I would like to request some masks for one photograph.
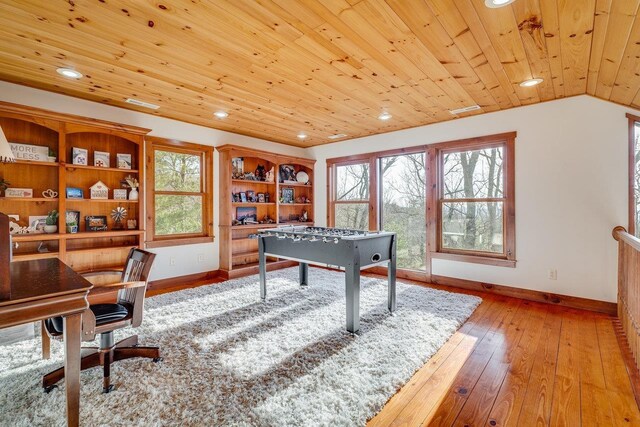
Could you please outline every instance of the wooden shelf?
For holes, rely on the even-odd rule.
[[[13,254],[13,262],[20,261],[27,261],[31,260],[42,259],[57,258],[59,254],[58,252],[45,252],[41,253],[18,254]]]
[[[271,206],[276,204],[277,203],[268,202],[270,203],[251,202],[233,202],[232,205],[235,206],[255,206],[260,205]]]
[[[61,164],[58,162],[53,162],[35,161],[19,160],[15,160],[17,161],[13,164],[19,165],[40,166],[58,167]]]
[[[237,258],[242,258],[258,256],[260,252],[256,251],[249,251],[247,252],[239,252],[232,255],[232,258],[236,259]]]
[[[127,251],[133,248],[137,248],[139,245],[112,245],[110,246],[95,246],[88,248],[80,248],[68,249],[66,253],[82,253],[101,252],[105,250],[115,250],[126,249]]]
[[[266,185],[275,185],[275,182],[257,181],[248,180],[236,179],[231,179],[232,184],[233,183],[242,184],[247,184]]]
[[[302,222],[293,221],[289,222],[281,222],[277,225],[291,226],[289,225],[314,225],[314,222],[311,221],[307,222]]]
[[[314,204],[312,203],[280,203],[280,207],[293,206],[311,206]]]
[[[233,229],[249,229],[268,228],[274,228],[278,226],[278,224],[251,224],[249,225],[235,225],[229,226]]]
[[[14,198],[0,197],[0,201],[22,202],[58,202],[59,198],[43,198],[45,197],[39,198]]]
[[[95,238],[112,237],[131,236],[140,235],[145,232],[142,230],[113,230],[109,231],[84,232],[61,234],[63,239],[72,239]]]
[[[294,187],[301,187],[310,188],[314,187],[312,185],[297,183],[285,183],[281,182],[279,183],[280,187],[289,187],[287,186]]]
[[[66,199],[67,203],[78,202],[88,202],[109,203],[139,203],[139,200],[117,199],[79,199],[70,198]]]
[[[59,240],[62,235],[58,233],[46,234],[48,233],[34,233],[32,234],[13,234],[11,239],[15,242],[23,242],[40,241]]]
[[[113,168],[107,167],[103,167],[84,165],[64,164],[65,168],[69,170],[74,169],[90,170],[97,171],[117,172],[122,173],[127,173],[138,174],[139,172],[138,170],[130,169]]]

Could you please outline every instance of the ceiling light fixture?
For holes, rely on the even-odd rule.
[[[214,116],[220,119],[222,119],[227,118],[229,114],[225,111],[216,111],[214,114]]]
[[[78,79],[83,77],[83,74],[73,69],[69,68],[60,68],[56,69],[57,73],[65,77],[70,78]]]
[[[129,98],[125,100],[125,102],[130,104],[142,107],[156,110],[160,108],[160,106],[155,104],[153,104],[135,99]]]
[[[522,87],[532,87],[537,85],[543,82],[544,80],[541,78],[532,78],[534,79],[529,79],[524,81],[519,84]]]
[[[307,138],[307,134],[303,133],[305,132],[300,132],[299,134],[298,132],[297,138],[303,140]]]
[[[473,105],[471,106],[465,107],[453,110],[449,110],[450,114],[454,115],[468,112],[478,110],[481,108],[479,105]]]
[[[498,8],[503,7],[515,1],[516,0],[485,0],[485,6],[489,8]]]
[[[328,139],[332,139],[331,140],[343,138],[347,136],[347,134],[341,133],[337,134],[336,134],[328,136]]]
[[[378,117],[379,120],[386,121],[392,118],[392,116],[391,114],[387,112],[382,112]]]

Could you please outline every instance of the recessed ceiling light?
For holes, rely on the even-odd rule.
[[[489,7],[490,8],[497,8],[505,6],[511,3],[516,0],[485,0],[485,6]]]
[[[160,106],[146,102],[131,98],[129,98],[125,100],[125,102],[130,104],[142,107],[156,110],[160,108]]]
[[[228,117],[228,113],[225,111],[216,111],[214,114],[214,116],[220,119],[223,119]]]
[[[347,134],[341,133],[337,134],[336,134],[328,136],[328,139],[338,139],[343,138],[347,136]]]
[[[69,68],[59,68],[55,71],[61,75],[68,78],[73,78],[78,79],[83,77],[83,74],[73,69]]]
[[[392,118],[392,116],[391,114],[387,112],[382,112],[378,117],[379,120],[386,121]]]
[[[471,105],[473,106],[469,106],[449,111],[452,115],[478,110],[481,108],[479,105]]]
[[[535,86],[543,82],[543,79],[541,78],[536,78],[532,79],[529,79],[522,82],[520,84],[521,87],[530,87]]]
[[[307,138],[307,134],[303,133],[305,132],[300,132],[297,136],[297,138],[303,140]]]

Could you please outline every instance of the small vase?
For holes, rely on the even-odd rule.
[[[132,188],[129,194],[129,200],[138,200],[139,195],[138,192],[137,188]]]
[[[78,226],[76,225],[67,225],[67,232],[73,234],[78,232]]]
[[[44,228],[45,233],[50,234],[56,233],[57,231],[57,225],[45,225]]]

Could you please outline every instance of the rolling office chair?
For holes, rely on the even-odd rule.
[[[143,306],[148,277],[154,258],[155,254],[134,247],[129,252],[121,278],[121,282],[103,286],[110,288],[120,288],[116,304],[99,304],[91,305],[82,315],[82,341],[93,341],[96,334],[100,334],[100,348],[88,347],[94,351],[81,358],[81,370],[87,369],[98,366],[103,366],[104,373],[103,386],[103,393],[108,393],[114,388],[110,383],[110,366],[112,362],[137,357],[143,357],[152,358],[155,363],[161,360],[158,347],[144,347],[138,346],[138,336],[134,335],[114,344],[114,330],[123,328],[128,326],[137,327],[141,325],[143,316]],[[43,325],[48,335],[53,338],[61,339],[63,331],[62,316],[45,320]],[[64,368],[60,368],[47,374],[43,378],[43,388],[47,393],[56,387],[56,383],[64,378]]]

